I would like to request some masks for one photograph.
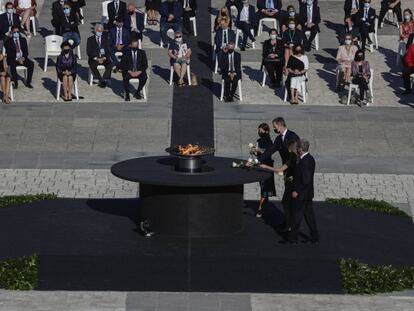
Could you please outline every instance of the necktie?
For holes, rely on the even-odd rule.
[[[115,10],[117,14],[118,12],[118,3],[119,2],[115,1]]]
[[[228,29],[224,30],[223,35],[224,39],[223,37],[223,43],[227,44],[227,30]]]
[[[310,6],[308,6],[307,10],[308,8],[307,16],[308,14],[308,21],[306,22],[310,23],[312,22],[312,18],[311,13],[312,15],[312,9],[311,11],[312,7]]]
[[[230,60],[231,64],[230,71],[233,72],[234,72],[234,65],[233,52],[230,56]]]
[[[368,16],[368,8],[365,8],[365,12],[364,17],[366,20]]]
[[[188,8],[189,6],[189,0],[185,0],[185,8]]]
[[[272,7],[272,0],[268,0],[267,3],[267,9],[271,9]]]
[[[137,71],[137,61],[136,52],[133,52],[133,70],[134,72]]]
[[[355,1],[355,5],[356,9],[359,9],[359,1],[357,0],[353,0]]]
[[[9,25],[12,26],[13,24],[12,14],[8,14],[9,18]]]
[[[18,39],[15,40],[16,50],[16,54],[20,54],[21,50],[20,48],[20,44]]]
[[[118,45],[122,44],[119,42],[121,41],[120,38],[121,34],[120,33],[120,28],[118,28],[117,33],[117,40],[116,44]]]

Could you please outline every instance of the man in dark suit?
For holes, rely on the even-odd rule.
[[[147,76],[146,71],[148,67],[148,63],[147,58],[145,51],[138,48],[138,40],[134,38],[131,42],[131,47],[125,50],[121,61],[121,65],[123,78],[123,82],[125,93],[125,101],[130,101],[129,88],[129,79],[139,79],[139,85],[134,97],[138,99],[143,99],[141,92],[147,81]]]
[[[344,5],[344,10],[345,16],[350,16],[354,19],[357,15],[359,11],[359,10],[363,8],[363,1],[361,0],[345,0]]]
[[[188,33],[192,33],[191,32],[190,18],[196,16],[197,4],[197,0],[181,0],[183,4],[183,26],[185,30],[187,30]]]
[[[123,17],[126,15],[127,7],[126,3],[124,1],[116,0],[111,1],[113,2],[108,3],[107,7],[108,15],[108,28],[116,27],[115,26],[115,22],[117,17],[119,16]]]
[[[308,0],[306,5],[305,3],[300,6],[300,13],[299,11],[300,18],[300,22],[302,26],[302,29],[305,34],[309,33],[309,37],[305,35],[304,42],[305,50],[310,52],[312,42],[317,34],[320,30],[319,28],[319,24],[321,21],[320,10],[318,6],[314,4],[313,0]]]
[[[125,27],[122,19],[119,15],[116,20],[116,27],[111,28],[109,32],[109,45],[111,58],[112,62],[116,67],[115,71],[119,71],[119,65],[120,63],[115,53],[119,52],[123,53],[124,48],[129,46],[131,41],[131,37],[129,29]]]
[[[257,10],[258,8],[256,19],[257,23],[256,24],[256,29],[255,33],[257,34],[259,22],[262,18],[271,18],[276,19],[279,21],[282,16],[282,10],[281,12],[282,5],[281,0],[257,0]]]
[[[19,25],[15,25],[11,27],[12,36],[6,40],[4,44],[7,56],[7,62],[9,66],[14,89],[18,89],[18,81],[16,67],[19,66],[23,66],[27,68],[27,72],[26,87],[33,88],[31,84],[33,74],[34,66],[34,62],[28,58],[29,55],[27,42],[25,38],[20,35],[20,29]]]
[[[338,37],[340,45],[344,44],[345,37],[350,34],[353,38],[353,44],[358,46],[358,42],[360,35],[358,26],[354,24],[353,20],[351,16],[347,16],[344,20],[344,26],[339,30],[338,31]]]
[[[357,23],[360,32],[362,45],[362,49],[365,50],[366,41],[368,41],[368,45],[373,43],[369,37],[369,33],[374,33],[375,31],[375,25],[376,11],[370,5],[371,0],[364,0],[363,4],[364,4],[363,8],[360,9],[356,18]]]
[[[241,55],[234,51],[235,46],[234,42],[230,42],[227,46],[227,52],[223,53],[220,64],[220,67],[222,78],[224,81],[224,96],[225,102],[233,102],[234,95],[237,89],[239,78],[240,80],[242,76],[241,67]]]
[[[243,33],[243,38],[241,46],[241,51],[245,51],[246,46],[248,37],[252,42],[256,42],[254,36],[252,33],[256,24],[256,18],[255,7],[249,4],[249,0],[242,0],[243,5],[239,9],[236,21],[236,25]]]
[[[20,21],[19,16],[18,14],[14,13],[14,7],[12,2],[7,2],[5,7],[6,11],[6,12],[0,15],[0,28],[1,34],[0,32],[1,38],[2,40],[6,40],[9,37],[11,37],[11,28],[15,25],[20,25]]]
[[[272,122],[275,133],[279,135],[274,139],[273,147],[268,149],[260,156],[258,158],[259,161],[262,162],[262,160],[267,158],[273,154],[278,151],[281,157],[282,163],[286,163],[289,159],[289,152],[287,144],[290,141],[298,141],[299,139],[298,135],[292,131],[287,128],[285,120],[281,117],[276,117]]]
[[[52,18],[51,23],[52,25],[55,29],[55,34],[58,35],[62,35],[61,22],[61,21],[64,17],[64,12],[63,12],[65,0],[58,0],[52,3],[52,5],[51,14],[52,12]]]
[[[160,34],[162,42],[164,47],[166,47],[169,40],[167,33],[169,29],[173,29],[174,32],[180,31],[181,33],[182,24],[183,8],[182,3],[177,0],[167,0],[161,4],[161,8],[160,12],[161,16],[160,21]]]
[[[313,156],[309,154],[309,141],[302,139],[298,141],[298,150],[300,158],[293,181],[293,189],[292,196],[293,200],[291,226],[291,230],[289,233],[287,242],[296,243],[298,238],[300,228],[303,217],[304,217],[310,231],[309,238],[302,242],[319,243],[319,234],[318,230],[312,202],[314,197],[314,184],[315,162]]]
[[[111,55],[108,36],[103,33],[104,27],[100,24],[95,24],[95,35],[88,38],[87,43],[87,47],[88,63],[93,74],[99,80],[98,87],[105,88],[107,84],[107,80],[111,79],[111,73],[112,65],[110,55]],[[100,64],[105,67],[105,72],[102,76],[97,68]]]
[[[215,46],[215,51],[216,55],[218,58],[219,65],[223,54],[227,52],[227,47],[228,43],[233,42],[235,42],[235,33],[229,28],[227,23],[223,20],[224,21],[221,21],[219,30],[216,32],[214,40]]]
[[[127,13],[125,17],[124,18],[124,27],[126,27],[129,31],[132,37],[142,41],[143,37],[142,32],[143,34],[144,26],[144,14],[138,12],[135,5],[131,3],[129,5],[128,3]]]

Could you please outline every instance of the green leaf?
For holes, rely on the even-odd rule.
[[[341,198],[337,199],[331,198],[327,198],[326,201],[327,202],[347,207],[355,208],[360,209],[364,209],[376,212],[385,213],[391,215],[403,216],[410,217],[409,215],[399,209],[384,201],[380,201],[375,199],[371,199],[349,198]]]
[[[34,289],[37,283],[38,259],[38,254],[32,254],[34,255],[14,258],[0,261],[0,288],[4,289],[13,290],[30,290]]]

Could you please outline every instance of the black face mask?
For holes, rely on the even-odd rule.
[[[230,53],[230,54],[234,52],[234,49],[228,49],[228,53]]]
[[[132,48],[133,51],[137,51],[139,49],[136,47],[132,47]]]
[[[266,137],[269,135],[268,133],[258,132],[258,136],[261,138]]]
[[[133,15],[134,13],[134,11],[128,11],[129,16],[130,15]]]
[[[280,134],[280,132],[276,129],[274,129],[274,131],[276,134]]]
[[[62,51],[64,52],[63,53],[66,55],[68,55],[70,52],[70,50],[66,49]]]
[[[356,55],[355,60],[356,61],[362,61],[363,60],[363,56],[361,55]]]

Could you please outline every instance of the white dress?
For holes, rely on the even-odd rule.
[[[290,87],[294,89],[300,90],[301,88],[301,83],[306,80],[306,76],[305,75],[301,75],[303,76],[293,77],[291,79]],[[304,63],[304,69],[307,70],[308,70],[309,64],[308,57],[305,55],[303,55],[299,57],[296,57]],[[292,55],[295,57],[297,56]]]

